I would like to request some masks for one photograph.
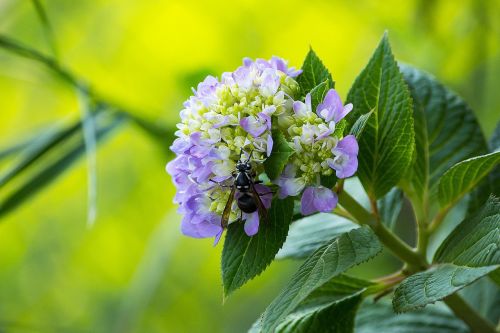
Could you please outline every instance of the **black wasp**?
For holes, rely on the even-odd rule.
[[[248,160],[241,162],[241,153],[236,166],[236,170],[232,174],[234,182],[231,186],[231,191],[229,197],[222,215],[221,223],[223,228],[227,228],[230,214],[232,209],[232,204],[237,190],[240,194],[237,199],[237,204],[241,211],[248,214],[258,211],[260,220],[264,222],[267,218],[267,211],[261,200],[260,196],[254,185],[262,182],[258,180],[256,182],[254,179],[256,175],[251,166],[250,159],[252,154],[249,154]]]

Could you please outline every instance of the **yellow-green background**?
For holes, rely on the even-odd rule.
[[[366,63],[385,29],[389,30],[393,51],[398,59],[429,71],[461,94],[475,110],[486,133],[490,135],[500,114],[500,2],[495,0],[461,1],[226,1],[94,0],[90,1],[46,0],[45,5],[52,24],[61,62],[89,82],[102,95],[164,125],[175,125],[183,101],[190,95],[190,87],[209,73],[216,75],[234,69],[244,56],[268,58],[278,54],[299,67],[309,47],[313,47],[332,72],[341,96],[345,96],[353,80]],[[158,143],[133,126],[126,124],[99,147],[97,154],[98,214],[95,226],[87,229],[87,175],[85,159],[80,159],[77,164],[31,200],[0,220],[0,332],[243,332],[263,310],[296,267],[294,263],[275,263],[260,277],[237,292],[223,306],[220,273],[220,245],[213,249],[211,240],[188,239],[179,234],[179,218],[172,203],[174,188],[163,168],[169,157]],[[0,50],[0,150],[25,140],[44,128],[65,119],[76,119],[79,114],[75,90],[38,64]],[[0,32],[50,55],[50,50],[30,0],[0,0]],[[0,161],[1,173],[16,161]],[[391,259],[378,259],[388,269],[394,265]],[[373,277],[376,273],[369,269],[357,271]],[[8,189],[0,188],[0,201]]]

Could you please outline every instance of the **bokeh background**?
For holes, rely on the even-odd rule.
[[[341,96],[345,96],[353,80],[367,62],[384,31],[388,29],[396,58],[429,71],[461,94],[474,109],[487,136],[492,133],[500,112],[500,2],[496,0],[326,1],[230,1],[90,0],[84,1],[42,0],[51,29],[43,25],[31,0],[0,0],[0,35],[55,59],[78,78],[85,81],[96,95],[128,112],[123,121],[98,142],[98,148],[85,155],[81,148],[82,137],[79,125],[73,136],[49,149],[6,182],[1,180],[13,168],[27,158],[46,136],[79,121],[81,114],[87,112],[84,94],[40,62],[21,57],[4,43],[0,49],[0,332],[244,332],[280,289],[297,266],[295,262],[275,262],[261,276],[238,291],[223,306],[220,272],[221,245],[213,249],[211,240],[190,239],[179,234],[179,218],[172,203],[174,188],[163,167],[172,156],[167,151],[182,102],[191,94],[191,88],[207,74],[216,74],[236,68],[244,56],[268,58],[276,54],[288,59],[292,65],[299,66],[311,45],[332,72]],[[95,158],[96,166],[90,177],[96,179],[96,218],[92,227],[88,222],[88,167]],[[351,273],[374,277],[374,266],[389,271],[398,264],[386,254],[370,265]],[[411,231],[412,225],[408,221],[400,227],[402,233]]]

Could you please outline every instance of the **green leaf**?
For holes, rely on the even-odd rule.
[[[380,243],[371,229],[367,227],[361,227],[344,234],[325,244],[313,253],[301,266],[283,290],[278,296],[268,307],[264,313],[262,319],[262,329],[264,333],[273,332],[276,327],[303,301],[315,290],[331,279],[343,273],[348,269],[373,257],[379,253],[382,249]]]
[[[441,206],[445,206],[452,205],[479,183],[479,181],[489,173],[500,161],[500,151],[471,158],[456,164],[441,177],[438,187],[438,195]]]
[[[250,238],[245,232],[242,223],[235,222],[230,224],[227,231],[222,254],[222,277],[223,281],[224,297],[228,296],[248,281],[261,273],[271,262],[285,241],[293,213],[293,198],[289,197],[283,200],[275,198],[268,212],[268,218],[266,222],[261,221],[259,228],[259,232]]]
[[[439,247],[434,257],[434,262],[444,262],[453,263],[459,265],[477,267],[500,264],[500,199],[491,196],[490,198],[480,211],[461,222]]]
[[[491,278],[492,282],[493,280],[497,285],[499,288],[500,286],[500,269],[498,269],[494,271],[488,276]]]
[[[423,307],[428,304],[433,303],[446,297],[461,289],[494,270],[497,266],[475,267],[460,266],[446,263],[432,267],[426,271],[415,274],[405,279],[395,291],[393,301],[393,305],[396,312],[402,312],[411,311]]]
[[[350,221],[337,215],[326,213],[318,213],[301,219],[294,222],[290,227],[287,239],[282,248],[277,254],[276,259],[287,259],[285,258],[301,259],[307,257],[324,244],[349,231],[357,227],[357,225]]]
[[[373,110],[371,111],[362,115],[357,119],[353,125],[350,130],[350,134],[354,135],[358,140],[370,118],[373,114]]]
[[[488,176],[483,179],[478,187],[470,194],[467,214],[470,215],[482,207],[487,200],[490,194],[500,197],[500,164],[493,168],[493,169]],[[500,122],[498,122],[494,132],[489,142],[489,151],[492,152],[500,150]]]
[[[265,171],[269,178],[273,180],[279,177],[282,171],[286,165],[290,156],[292,155],[294,151],[290,146],[281,132],[272,132],[273,144],[273,148],[270,156],[264,161],[264,165]]]
[[[344,134],[344,132],[348,125],[346,119],[343,119],[339,121],[341,122],[336,123],[335,128],[333,135],[334,136],[338,137],[342,137]]]
[[[25,181],[11,191],[7,197],[0,203],[0,216],[7,214],[16,208],[59,177],[63,172],[71,167],[85,151],[85,145],[83,141],[83,137],[80,137],[78,141],[69,147],[63,147],[57,158],[49,164],[38,170]],[[100,142],[114,129],[123,122],[124,117],[118,114],[110,115],[107,117],[103,114],[98,121],[98,125],[96,135],[96,139]]]
[[[382,198],[377,201],[380,216],[383,222],[389,229],[394,230],[396,223],[401,211],[403,205],[404,199],[403,192],[397,188],[393,188]]]
[[[393,304],[396,311],[400,312],[407,311],[422,307],[450,295],[500,267],[500,202],[497,198],[491,197],[481,211],[475,215],[467,218],[446,238],[437,251],[434,257],[434,266],[426,271],[415,274],[404,280],[396,290],[393,299]]]
[[[358,312],[356,319],[356,333],[469,333],[468,327],[459,319],[452,314],[449,310],[444,307],[433,305],[421,310],[414,311],[407,313],[395,315],[391,305],[387,302],[383,300],[375,303],[369,299],[363,303]]]
[[[328,70],[316,54],[311,48],[308,53],[306,57],[302,66],[303,72],[297,77],[297,81],[304,95],[323,82],[327,81],[330,83],[329,86],[334,87],[334,82],[331,75]]]
[[[427,199],[428,192],[432,192],[434,186],[438,183],[438,179],[452,166],[458,162],[473,156],[487,153],[487,145],[475,115],[465,102],[455,93],[437,81],[432,75],[406,65],[401,65],[401,70],[408,85],[414,102],[414,110],[416,145],[416,159],[413,169],[413,175],[409,177],[415,194],[421,203]]]
[[[340,276],[329,281],[309,295],[301,304],[280,323],[274,331],[274,333],[295,333],[306,332],[324,333],[328,332],[345,333],[349,333],[353,332],[354,324],[354,320],[358,306],[363,299],[362,295],[365,290],[374,284],[367,281],[344,275]],[[254,333],[260,332],[261,328],[261,321],[257,321],[249,332]]]
[[[313,88],[310,92],[311,96],[311,106],[314,113],[316,109],[319,104],[322,103],[329,89],[333,88],[332,86],[332,82],[328,80],[326,80]]]
[[[414,151],[414,135],[412,111],[412,103],[409,92],[392,54],[387,35],[384,36],[368,64],[355,81],[348,95],[347,101],[354,104],[354,110],[346,117],[350,123],[361,116],[373,110],[373,114],[369,119],[363,132],[359,139],[360,150],[358,155],[359,165],[357,174],[369,196],[374,199],[380,198],[399,182],[411,164]]]

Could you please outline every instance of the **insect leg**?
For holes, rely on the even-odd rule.
[[[230,185],[224,185],[211,179],[208,180],[210,181],[220,186],[221,187],[226,188],[233,187]]]
[[[252,156],[253,152],[253,150],[251,150],[246,161],[244,162],[247,163],[250,161],[250,160]]]

